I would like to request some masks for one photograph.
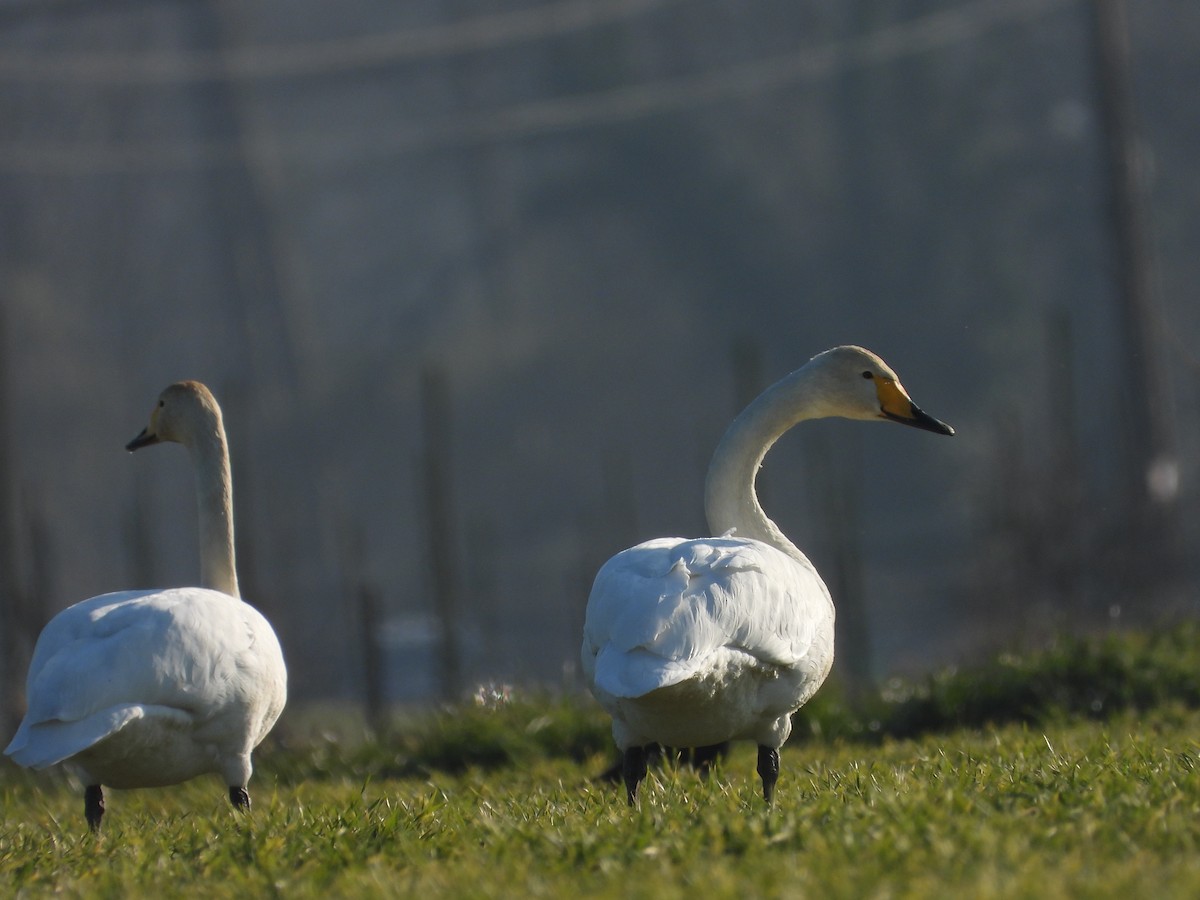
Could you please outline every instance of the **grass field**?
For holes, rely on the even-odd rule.
[[[77,896],[516,897],[610,896],[615,897],[1200,897],[1200,711],[1170,695],[1101,709],[1085,691],[1086,716],[1063,703],[1006,717],[1025,721],[944,729],[905,738],[888,737],[893,722],[873,723],[861,739],[828,736],[786,746],[775,806],[767,810],[759,795],[752,747],[738,748],[715,778],[703,783],[689,770],[660,769],[644,784],[640,809],[626,807],[622,791],[593,779],[610,761],[603,716],[582,701],[532,699],[485,709],[471,705],[403,725],[385,742],[358,742],[305,733],[263,749],[251,788],[256,807],[248,818],[236,815],[213,779],[152,791],[111,791],[103,836],[86,834],[79,787],[64,776],[34,776],[6,764],[0,771],[0,894]],[[1126,662],[1157,684],[1145,660],[1156,654],[1173,667],[1187,654],[1163,655],[1161,645],[1142,642],[1112,651],[1111,666]],[[1029,679],[1045,678],[1046,666],[1026,665],[1026,678],[1011,680],[1017,696],[1029,698]],[[995,673],[980,672],[974,693],[995,683]]]

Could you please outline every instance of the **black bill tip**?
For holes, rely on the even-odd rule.
[[[148,429],[143,429],[136,437],[125,445],[126,450],[132,452],[143,447],[149,446],[159,442],[159,438],[155,435],[149,433]]]
[[[953,436],[956,432],[951,426],[929,415],[912,403],[911,416],[897,415],[884,410],[885,417],[895,422],[946,436]]]

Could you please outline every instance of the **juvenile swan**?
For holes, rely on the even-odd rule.
[[[645,746],[704,747],[739,738],[756,741],[764,797],[770,804],[778,774],[780,748],[791,733],[791,715],[815,693],[828,674],[834,658],[834,608],[828,589],[805,556],[763,512],[754,489],[756,474],[768,450],[783,433],[803,420],[825,417],[894,421],[950,436],[954,430],[915,406],[894,372],[877,355],[857,346],[840,346],[820,354],[760,395],[734,420],[715,451],[707,476],[705,506],[709,528],[721,538],[658,538],[614,555],[598,572],[587,605],[581,654],[582,668],[598,701],[613,717],[613,736],[623,755],[623,774],[630,805],[646,772]]]
[[[5,753],[24,766],[40,769],[62,762],[73,763],[85,779],[85,817],[92,831],[99,830],[104,811],[103,785],[122,789],[175,784],[205,773],[218,773],[226,782],[234,808],[248,809],[251,754],[278,718],[286,702],[286,671],[278,639],[265,617],[240,599],[235,568],[230,467],[221,412],[209,389],[197,382],[181,382],[164,389],[145,429],[126,446],[131,451],[163,441],[179,442],[189,450],[196,474],[203,586],[103,594],[66,608],[47,624],[36,644],[27,681],[27,713]]]

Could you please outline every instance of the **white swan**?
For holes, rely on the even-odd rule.
[[[24,766],[40,769],[65,761],[76,765],[85,780],[85,819],[97,831],[104,813],[103,785],[119,788],[150,787],[178,783],[209,772],[223,776],[235,808],[248,809],[251,754],[278,718],[286,702],[286,671],[278,639],[265,617],[240,599],[235,568],[230,467],[221,412],[209,389],[197,382],[181,382],[164,389],[145,429],[126,446],[130,451],[167,440],[182,443],[189,451],[196,471],[203,587],[110,593],[88,599],[63,610],[49,622],[37,640],[27,680],[27,713],[5,753]]]
[[[791,733],[791,715],[815,693],[829,672],[834,656],[834,608],[828,590],[810,562],[763,512],[754,489],[755,477],[768,450],[783,433],[802,420],[831,416],[869,420],[890,420],[951,436],[953,429],[918,409],[894,373],[877,355],[858,346],[840,346],[820,354],[760,395],[734,420],[714,453],[706,479],[705,512],[715,538],[651,540],[617,554],[598,571],[587,605],[580,660],[596,700],[613,716],[613,736],[623,755],[623,775],[631,805],[646,771],[645,746],[654,743],[677,747],[705,747],[740,738],[758,743],[758,770],[767,802],[771,801],[779,767],[778,751]]]

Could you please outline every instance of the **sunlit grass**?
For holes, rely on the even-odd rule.
[[[258,779],[253,813],[243,818],[229,808],[220,784],[207,780],[156,791],[110,792],[109,817],[99,839],[86,834],[77,786],[62,778],[37,779],[5,769],[0,837],[0,881],[27,895],[398,896],[415,892],[443,896],[689,896],[892,896],[1185,897],[1200,889],[1200,787],[1196,771],[1200,714],[1175,711],[1159,718],[1066,723],[1042,730],[1019,725],[874,745],[843,743],[788,747],[775,807],[767,810],[759,797],[751,748],[738,747],[715,778],[703,782],[688,770],[659,770],[645,783],[640,809],[627,808],[620,791],[590,780],[607,759],[603,754],[580,763],[545,759],[525,767],[354,783],[342,775],[278,787],[269,776]]]
[[[868,741],[839,738],[794,742],[784,749],[775,806],[762,804],[751,746],[739,746],[707,782],[686,769],[655,769],[642,788],[640,807],[629,809],[622,790],[594,779],[611,761],[604,718],[587,702],[521,697],[497,706],[466,706],[396,721],[394,732],[377,741],[317,727],[263,747],[252,789],[254,812],[242,817],[229,808],[224,787],[210,778],[159,791],[110,791],[104,834],[95,838],[85,831],[80,786],[64,775],[32,775],[8,765],[0,766],[0,894],[25,896],[552,897],[1039,897],[1192,897],[1200,895],[1200,714],[1184,699],[1166,697],[1147,711],[1132,704],[1103,718],[1065,708],[1047,711],[1042,721],[956,728],[898,740],[877,729]],[[1146,656],[1109,648],[1118,668]],[[1045,671],[1028,669],[1044,688]]]

